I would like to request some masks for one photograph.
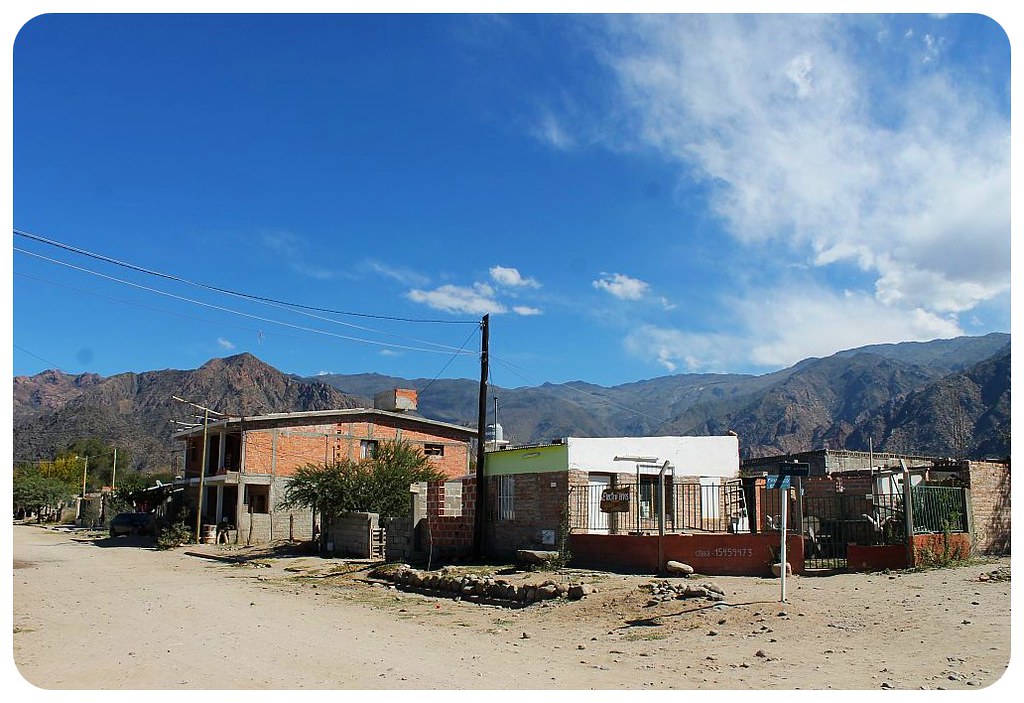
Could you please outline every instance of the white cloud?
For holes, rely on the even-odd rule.
[[[602,273],[600,278],[592,282],[593,287],[605,291],[622,300],[641,300],[646,294],[649,288],[649,284],[641,280],[619,273]]]
[[[539,288],[541,284],[533,278],[527,278],[522,276],[517,268],[505,267],[498,265],[489,268],[490,277],[497,283],[504,286],[512,288]]]
[[[874,344],[907,341],[925,341],[962,335],[963,331],[954,319],[919,308],[908,309],[886,305],[871,295],[848,290],[839,292],[811,285],[789,285],[784,288],[759,291],[735,303],[736,328],[729,334],[695,332],[644,324],[628,334],[624,341],[627,351],[638,358],[657,363],[671,372],[679,368],[689,372],[719,372],[742,366],[777,368],[789,366],[805,358],[827,356],[839,350]]]
[[[402,352],[392,349],[386,348],[382,348],[379,353],[381,356],[390,357],[394,357],[401,356]]]
[[[315,375],[318,376],[323,376],[330,375],[333,373],[332,372],[325,370],[321,370]]]
[[[511,309],[517,314],[523,316],[534,316],[543,314],[542,310],[534,307],[524,306],[515,306]]]
[[[432,308],[452,313],[461,313],[478,315],[489,314],[499,314],[507,312],[507,308],[494,298],[495,290],[485,283],[476,283],[471,287],[466,287],[447,284],[432,290],[423,290],[415,289],[408,292],[407,297],[414,302],[425,304]]]
[[[224,338],[218,338],[217,341],[218,345],[224,349],[228,350],[235,349],[235,344],[228,340]]]
[[[864,274],[866,284],[855,296],[865,307],[910,324],[910,332],[957,327],[950,317],[1007,294],[1010,284],[1010,120],[971,85],[950,73],[941,50],[945,40],[937,33],[907,34],[914,47],[885,46],[887,63],[867,64],[863,53],[848,50],[850,17],[819,15],[618,15],[608,18],[608,40],[598,50],[618,80],[616,130],[605,124],[606,144],[614,149],[653,149],[678,163],[686,178],[703,184],[711,209],[736,241],[786,254],[792,263],[810,263],[824,281],[838,265],[854,266]],[[853,313],[839,296],[830,296],[834,315]],[[611,291],[614,280],[605,278],[593,285]],[[619,290],[637,297],[644,293],[624,285]],[[763,357],[789,357],[764,347]],[[904,65],[890,65],[898,54]],[[921,66],[922,47],[928,66]]]

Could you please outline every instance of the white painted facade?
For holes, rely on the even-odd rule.
[[[570,437],[564,440],[568,450],[568,469],[585,471],[591,473],[623,473],[637,475],[637,464],[632,461],[615,461],[615,456],[639,456],[656,458],[657,465],[640,465],[640,474],[657,475],[664,461],[668,460],[675,476],[693,475],[705,477],[734,478],[739,475],[739,437],[729,435],[724,436],[668,436],[646,437],[590,438]]]

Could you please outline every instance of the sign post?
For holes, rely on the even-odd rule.
[[[809,463],[794,462],[780,463],[775,482],[769,482],[769,487],[774,487],[780,489],[781,503],[780,559],[780,573],[781,591],[780,602],[786,602],[787,539],[789,490],[791,486],[792,477],[797,476],[799,482],[802,477],[809,475]]]
[[[782,505],[781,508],[781,532],[780,561],[781,595],[780,602],[786,602],[786,584],[787,558],[786,547],[787,525],[787,511],[789,492],[788,485],[780,493]]]

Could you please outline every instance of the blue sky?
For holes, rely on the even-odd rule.
[[[477,320],[490,313],[493,383],[508,387],[578,379],[609,385],[677,372],[761,373],[861,345],[1010,331],[1010,45],[1000,25],[982,15],[320,15],[44,15],[23,25],[13,47],[14,228],[47,241],[13,235],[13,373],[21,376],[56,367],[72,374],[195,368],[211,358],[249,351],[288,374],[377,372],[409,377],[477,377]],[[217,292],[214,288],[318,308],[300,310]],[[89,254],[167,275],[149,275]]]

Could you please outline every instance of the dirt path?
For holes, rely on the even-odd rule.
[[[979,689],[999,682],[990,692],[1008,691],[1016,672],[1000,680],[1010,656],[1010,600],[1009,559],[937,571],[789,579],[788,603],[780,604],[778,580],[734,577],[706,578],[726,591],[726,602],[654,599],[642,586],[653,578],[590,572],[572,574],[596,586],[599,592],[575,603],[562,599],[515,610],[414,594],[366,583],[361,565],[307,556],[259,558],[232,547],[208,545],[161,552],[134,538],[104,539],[73,531],[14,526],[13,676],[45,689],[775,689]],[[197,551],[220,556],[251,557],[246,563],[227,563],[189,555]]]

